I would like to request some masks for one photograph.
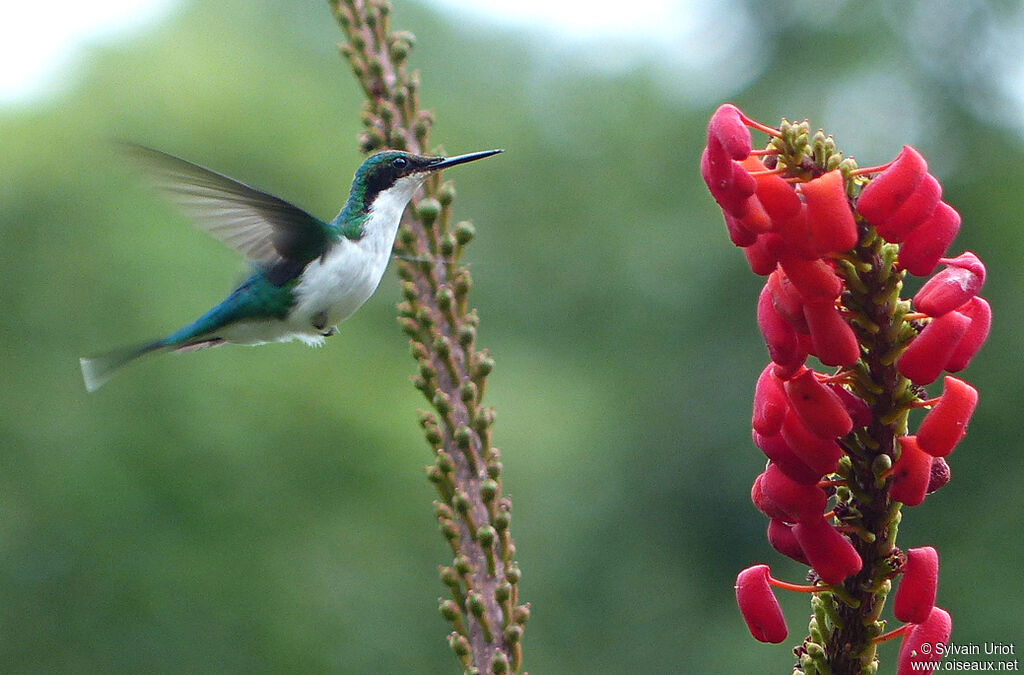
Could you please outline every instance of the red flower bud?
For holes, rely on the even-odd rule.
[[[777,174],[764,173],[754,176],[757,184],[756,194],[777,229],[780,224],[796,216],[802,207],[802,203],[793,187]],[[766,167],[756,158],[752,157],[740,163],[749,171],[765,171]],[[754,165],[755,160],[759,166]]]
[[[992,314],[990,304],[979,296],[975,296],[964,306],[958,309],[955,313],[963,315],[970,320],[970,325],[953,352],[946,365],[946,371],[955,372],[964,369],[987,338],[991,325]]]
[[[904,634],[899,653],[897,675],[910,675],[914,673],[932,673],[945,649],[939,646],[947,643],[951,633],[952,623],[949,613],[938,607],[934,607],[925,622],[915,625]],[[927,648],[921,649],[927,643]]]
[[[940,261],[949,266],[967,269],[973,272],[976,276],[980,278],[979,285],[984,282],[986,271],[984,265],[977,255],[969,251],[967,251],[954,258],[940,259]]]
[[[780,643],[786,639],[788,632],[780,606],[769,584],[769,566],[761,564],[744,569],[737,576],[735,588],[737,603],[743,617],[753,637],[761,642]]]
[[[921,624],[925,622],[930,614],[936,598],[938,571],[938,556],[936,550],[931,546],[908,549],[906,553],[906,561],[902,569],[902,575],[895,594],[893,613],[898,620],[909,623]]]
[[[833,366],[848,366],[856,363],[860,356],[859,342],[852,328],[843,318],[836,306],[830,301],[806,303],[802,309],[812,339],[813,353],[823,364]]]
[[[927,281],[915,295],[913,299],[914,306],[920,311],[933,317],[940,316],[954,310],[968,302],[978,293],[984,282],[984,265],[972,254],[964,254],[972,256],[977,263],[963,266],[950,265]]]
[[[839,397],[852,420],[852,426],[856,428],[868,426],[873,419],[871,410],[866,402],[841,385],[836,383],[829,383],[827,386]]]
[[[927,164],[922,156],[912,147],[905,145],[895,160],[883,171],[865,186],[857,201],[857,210],[871,225],[875,226],[886,221],[917,189],[927,172]]]
[[[822,489],[816,485],[806,485],[798,483],[787,476],[775,464],[769,464],[765,471],[759,477],[760,499],[754,503],[765,515],[789,522],[802,522],[821,518],[828,498]],[[756,492],[752,487],[752,500]]]
[[[781,435],[760,435],[756,430],[752,430],[752,438],[755,444],[777,468],[794,481],[803,485],[816,485],[823,476],[802,461],[792,450]]]
[[[850,541],[837,530],[822,516],[815,520],[795,524],[792,530],[794,535],[810,564],[825,583],[838,584],[851,575],[859,571],[863,565],[862,559]]]
[[[753,245],[757,239],[757,234],[748,229],[744,224],[742,220],[734,217],[727,211],[722,210],[729,237],[731,242],[738,247],[745,247]]]
[[[921,503],[925,496],[931,473],[932,460],[931,456],[921,450],[915,436],[904,436],[897,439],[901,447],[900,457],[894,462],[892,469],[892,486],[890,492],[892,498],[908,506],[915,506]]]
[[[761,276],[767,276],[777,268],[777,258],[774,252],[776,250],[774,241],[779,240],[779,235],[772,233],[766,233],[756,237],[756,241],[742,249],[752,273]]]
[[[715,138],[733,160],[741,160],[747,157],[751,151],[751,138],[749,130],[744,123],[742,113],[736,106],[726,103],[718,107],[709,120],[707,133],[709,143]]]
[[[927,413],[918,430],[917,441],[920,449],[934,457],[946,457],[965,434],[968,422],[977,404],[978,392],[970,385],[956,377],[946,376],[944,380],[944,390],[937,404]]]
[[[775,550],[798,562],[810,566],[810,564],[803,552],[792,531],[792,525],[776,519],[770,519],[767,531],[767,537],[770,544]]]
[[[768,284],[762,288],[757,305],[757,322],[768,349],[769,355],[773,362],[784,365],[789,365],[796,362],[803,363],[804,357],[799,346],[796,332],[791,324],[782,318],[776,310]]]
[[[941,185],[932,175],[926,173],[918,187],[897,209],[890,217],[883,222],[875,225],[878,234],[889,242],[898,243],[904,241],[909,234],[917,227],[921,225],[935,210],[941,198]]]
[[[701,173],[712,195],[723,210],[737,218],[741,218],[747,213],[749,197],[756,191],[756,183],[751,175],[736,162],[732,160],[716,139],[711,138],[701,157]]]
[[[800,208],[789,218],[778,222],[778,233],[785,243],[785,255],[797,257],[807,260],[815,260],[821,257],[822,253],[815,247],[806,205],[801,201]]]
[[[950,361],[958,345],[968,329],[971,320],[964,315],[954,311],[935,318],[912,341],[896,362],[898,371],[917,385],[925,385],[934,381]]]
[[[835,440],[821,438],[809,431],[791,407],[783,422],[781,433],[787,444],[798,458],[817,472],[821,476],[835,472],[843,452]]]
[[[742,220],[744,227],[750,231],[759,234],[765,233],[773,230],[775,227],[769,215],[764,208],[756,194],[749,196],[747,203],[747,211]]]
[[[961,219],[957,211],[944,202],[940,201],[930,216],[907,236],[899,250],[898,259],[900,266],[911,274],[917,276],[926,276],[931,274],[938,262],[959,231]]]
[[[947,462],[941,457],[933,457],[931,461],[931,465],[929,478],[926,493],[930,495],[948,483],[951,478],[951,470]]]
[[[786,395],[792,408],[808,430],[822,439],[834,439],[850,432],[852,428],[852,421],[841,400],[832,390],[819,382],[813,370],[808,369],[784,383]]]
[[[842,282],[831,266],[822,259],[808,260],[794,256],[787,256],[780,259],[779,263],[786,275],[805,302],[822,301],[831,301],[837,299],[842,289]]]
[[[774,273],[769,275],[766,285],[771,292],[774,307],[781,317],[785,319],[797,332],[807,334],[809,330],[803,312],[803,300],[799,292],[783,270],[779,268]]]
[[[752,424],[753,429],[760,434],[771,436],[778,434],[789,405],[781,383],[773,374],[772,364],[770,362],[763,370],[758,378],[755,388],[753,407]]]
[[[843,177],[839,170],[833,170],[800,186],[800,191],[804,196],[807,207],[807,216],[813,248],[821,255],[831,252],[847,251],[855,246],[858,240],[857,226],[847,199]]]

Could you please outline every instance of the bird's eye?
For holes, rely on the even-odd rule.
[[[392,166],[397,169],[403,169],[407,167],[409,163],[407,159],[403,157],[396,157],[392,162]]]

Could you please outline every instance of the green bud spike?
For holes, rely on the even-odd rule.
[[[468,406],[476,405],[478,394],[478,389],[476,384],[471,381],[465,381],[460,388],[460,395],[462,402]]]
[[[487,479],[481,483],[480,492],[481,498],[485,504],[489,504],[494,501],[498,494],[499,490],[498,483],[492,479]]]
[[[462,426],[457,427],[453,435],[455,441],[457,445],[461,450],[466,451],[470,449],[472,440],[472,431],[466,426],[462,425]]]
[[[434,500],[435,518],[451,520],[454,515],[450,507],[447,504]]]
[[[475,229],[470,221],[462,221],[457,223],[454,229],[454,233],[458,246],[465,246],[472,240],[475,235]]]
[[[508,644],[513,645],[520,643],[521,641],[524,630],[522,626],[517,624],[514,624],[507,627],[504,632],[504,638]]]
[[[471,666],[471,649],[467,637],[454,631],[449,637],[449,645],[463,666],[467,668]]]
[[[486,606],[478,592],[474,591],[470,591],[467,595],[467,606],[469,611],[477,621],[481,628],[485,641],[489,643],[493,641],[493,634],[486,616]]]
[[[440,310],[446,313],[450,311],[454,303],[454,294],[450,287],[446,286],[442,286],[438,291],[436,295],[436,299]],[[442,250],[442,255],[446,256],[451,254],[445,254]]]
[[[448,359],[451,352],[451,346],[447,337],[443,336],[438,336],[434,341],[433,346],[434,350],[441,359]]]
[[[463,555],[459,555],[454,559],[453,564],[454,568],[463,580],[468,585],[468,577],[473,573],[473,568],[468,558]]]
[[[462,620],[462,615],[460,609],[453,600],[447,599],[439,598],[439,610],[442,616],[451,624],[455,631],[466,636],[466,630]]]
[[[456,241],[454,235],[450,233],[446,233],[440,240],[440,254],[446,259],[450,258],[454,255],[456,247]]]
[[[450,181],[447,181],[441,185],[438,191],[437,197],[440,203],[443,207],[447,207],[454,201],[456,194],[454,183]]]
[[[496,562],[494,548],[494,543],[497,536],[496,530],[489,524],[480,527],[477,532],[477,538],[485,554],[488,576],[494,577],[496,570]]]
[[[423,223],[425,227],[431,227],[436,220],[441,210],[441,205],[436,199],[429,197],[420,200],[416,207],[418,216]]]
[[[474,326],[468,323],[464,323],[458,327],[458,340],[460,345],[467,351],[471,351],[476,338],[476,330]]]
[[[432,402],[436,410],[443,416],[448,414],[452,411],[452,406],[450,398],[448,394],[442,390],[438,389],[435,393]]]
[[[508,658],[503,651],[497,650],[492,657],[491,666],[491,672],[495,675],[505,675],[510,672],[510,664]]]
[[[493,480],[497,480],[500,476],[503,469],[503,464],[499,461],[493,459],[488,461],[486,465],[487,475]]]
[[[434,424],[424,428],[425,437],[428,443],[431,447],[438,448],[442,444],[443,436],[439,426]]]
[[[499,604],[503,604],[508,601],[511,596],[512,588],[508,582],[500,582],[495,588],[495,599]]]
[[[513,622],[523,627],[529,621],[531,612],[529,603],[524,603],[526,604],[516,606],[513,610]]]

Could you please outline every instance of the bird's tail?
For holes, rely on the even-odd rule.
[[[151,352],[162,349],[168,346],[162,339],[147,344],[119,349],[91,358],[80,358],[80,364],[86,389],[90,393],[97,390],[122,368],[135,359]]]

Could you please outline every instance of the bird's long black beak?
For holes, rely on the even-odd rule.
[[[460,164],[473,161],[491,156],[503,152],[502,148],[477,152],[447,158],[443,157],[437,158],[428,165],[428,170],[432,172]]]

